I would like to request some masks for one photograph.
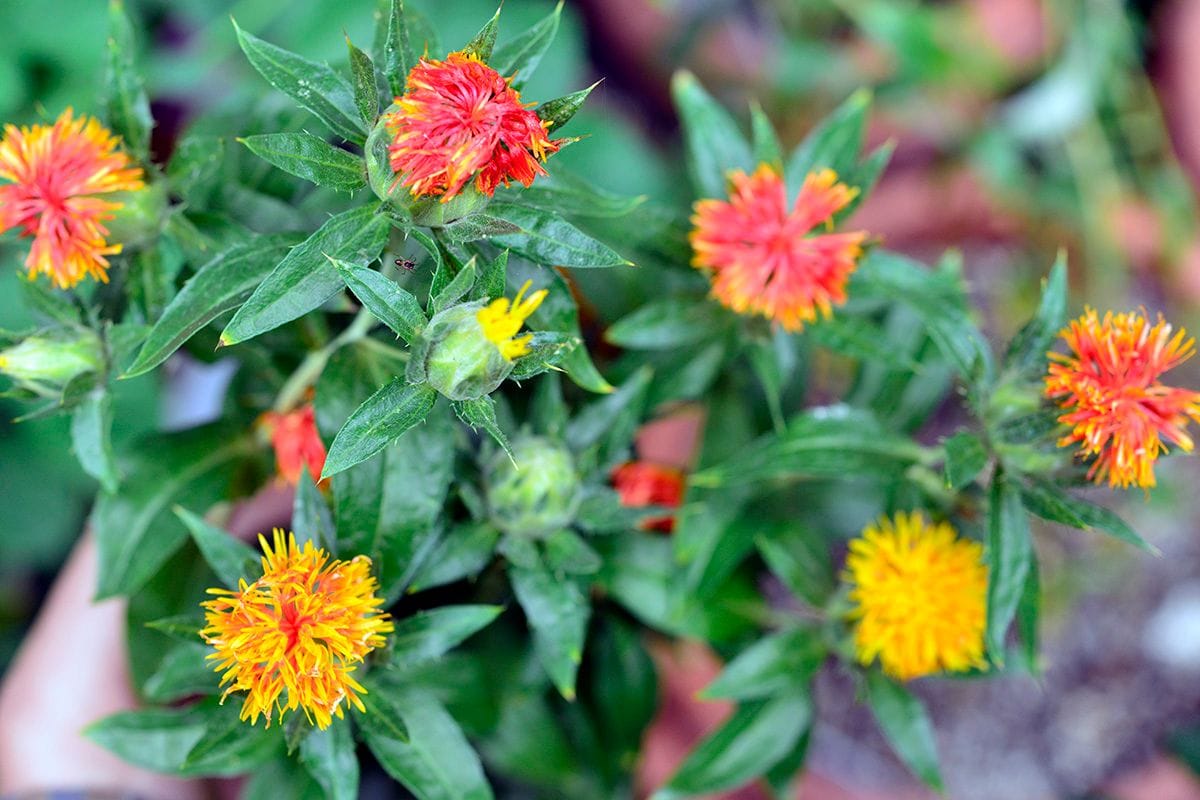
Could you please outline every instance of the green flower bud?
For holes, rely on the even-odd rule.
[[[393,103],[381,116],[367,139],[365,150],[369,186],[378,197],[412,218],[415,224],[428,227],[440,227],[471,214],[480,212],[486,207],[490,199],[477,191],[473,184],[469,184],[448,200],[437,196],[414,197],[392,169],[388,149],[393,139],[393,134],[388,128],[388,118],[400,108]]]
[[[166,189],[162,183],[149,183],[142,189],[111,194],[108,199],[121,203],[122,207],[113,212],[114,218],[105,223],[109,231],[108,241],[121,244],[126,250],[137,249],[155,242],[165,221],[168,204]]]
[[[525,320],[539,307],[547,292],[542,289],[525,298],[531,282],[527,282],[513,300],[498,298],[488,303],[478,301],[453,306],[436,314],[423,331],[413,347],[406,375],[410,383],[426,382],[450,400],[472,400],[491,394],[512,371],[515,359],[527,353],[531,334],[517,336]]]
[[[543,437],[523,437],[512,442],[512,459],[504,452],[497,452],[486,470],[487,500],[491,521],[503,531],[511,535],[532,538],[543,538],[569,525],[574,519],[581,501],[581,482],[571,454],[564,446]]]
[[[44,390],[61,390],[74,378],[89,372],[100,372],[104,367],[104,356],[101,342],[94,332],[87,330],[81,332],[61,333],[29,336],[18,344],[0,352],[0,371],[21,384],[30,388],[38,387]]]

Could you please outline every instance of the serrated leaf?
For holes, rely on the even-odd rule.
[[[377,213],[378,204],[370,204],[333,216],[305,241],[293,248],[257,288],[228,324],[221,336],[222,345],[230,345],[244,341],[291,321],[319,307],[344,287],[344,282],[327,258],[332,257],[365,264],[376,259],[386,243],[391,227],[386,217]]]
[[[752,173],[754,166],[754,158],[750,147],[734,119],[704,89],[690,72],[680,71],[672,78],[671,91],[683,126],[688,159],[688,170],[698,198],[723,198],[727,196],[726,185],[728,171],[738,169]]]
[[[282,170],[316,184],[343,191],[352,192],[366,185],[366,168],[363,159],[331,145],[323,139],[304,132],[281,132],[248,136],[237,140],[259,157]]]
[[[475,241],[501,235],[519,233],[521,228],[512,223],[487,214],[477,213],[456,220],[440,228],[443,240],[452,244],[458,244]]]
[[[205,560],[228,589],[237,589],[241,579],[245,579],[257,570],[259,555],[256,551],[226,531],[211,525],[198,516],[182,507],[176,507],[173,512],[186,526]]]
[[[163,362],[198,331],[226,311],[243,303],[257,285],[268,275],[283,256],[287,247],[297,243],[293,234],[277,234],[257,237],[248,242],[228,248],[200,267],[168,305],[150,332],[137,358],[122,377],[132,377],[146,373]]]
[[[866,672],[868,704],[891,747],[915,775],[936,791],[941,792],[943,787],[939,765],[935,735],[926,711],[922,703],[904,688],[876,670]]]
[[[1158,548],[1144,540],[1128,524],[1112,511],[1071,495],[1064,489],[1040,478],[1030,478],[1021,488],[1022,501],[1028,510],[1044,519],[1084,530],[1099,530],[1153,554],[1160,554]]]
[[[488,262],[482,267],[469,295],[470,300],[490,300],[504,296],[505,291],[509,251],[504,249],[496,258]]]
[[[607,267],[632,264],[606,245],[591,237],[555,213],[513,204],[493,202],[488,209],[495,215],[519,228],[519,233],[492,236],[492,243],[499,247],[504,247],[538,264],[581,268],[592,267]]]
[[[405,6],[404,0],[391,0],[383,60],[384,72],[387,78],[392,96],[399,96],[404,93],[406,77],[418,61],[417,49],[414,45],[410,15]]]
[[[459,301],[469,293],[476,280],[476,258],[472,257],[445,286],[435,293],[431,292],[429,303],[429,314],[432,316]]]
[[[547,674],[564,698],[574,700],[576,678],[580,663],[591,606],[574,579],[556,578],[542,565],[524,567],[510,563],[508,572],[518,601],[525,613],[534,637],[535,651]]]
[[[354,45],[347,35],[346,41],[350,66],[352,87],[355,105],[361,118],[368,129],[373,127],[380,111],[379,104],[380,94],[375,67],[369,55]]]
[[[327,456],[322,479],[336,474],[371,457],[386,447],[407,430],[422,422],[431,410],[437,395],[436,391],[427,385],[410,385],[402,378],[396,378],[375,393],[351,414],[331,444]]]
[[[342,77],[327,65],[311,61],[260,39],[242,30],[234,20],[234,26],[240,47],[256,70],[274,87],[291,97],[319,118],[336,133],[346,139],[360,144],[364,142],[366,129],[356,110],[353,89]]]
[[[1007,630],[1016,613],[1024,591],[1033,555],[1033,549],[1027,514],[1022,504],[1020,491],[1004,475],[998,475],[993,481],[990,492],[986,559],[988,570],[987,603],[987,645],[993,661],[1002,666],[1004,658],[1004,641]]]
[[[943,445],[945,453],[944,471],[947,485],[957,491],[971,483],[987,464],[988,454],[983,444],[977,436],[968,432],[961,431],[944,440]]]
[[[566,358],[572,350],[581,345],[581,340],[563,333],[543,331],[535,331],[528,343],[528,352],[515,361],[513,370],[508,379],[515,381],[522,381],[554,368]]]
[[[389,637],[391,653],[389,663],[392,667],[403,669],[438,659],[479,630],[491,623],[503,609],[500,605],[452,605],[421,612],[398,621],[393,634]]]
[[[498,7],[492,18],[482,27],[467,45],[461,51],[468,56],[474,56],[487,64],[491,59],[498,31],[498,24],[501,8]]]
[[[592,91],[600,84],[599,80],[587,88],[544,102],[535,109],[538,118],[547,124],[546,128],[549,133],[555,134],[570,121],[582,106]]]
[[[355,297],[376,317],[407,343],[411,344],[428,322],[417,298],[393,281],[374,269],[335,258],[329,258],[331,263]]]
[[[111,493],[117,491],[119,478],[111,441],[112,417],[111,397],[105,388],[98,388],[87,395],[73,410],[71,424],[72,448],[85,472],[98,480],[105,491]]]
[[[600,189],[560,167],[556,167],[552,174],[541,178],[531,186],[497,191],[496,200],[518,203],[571,217],[614,218],[626,216],[646,203],[646,196],[625,196]]]
[[[1065,251],[1060,251],[1043,286],[1042,294],[1038,309],[1030,322],[1013,338],[1005,357],[1005,365],[1021,374],[1039,374],[1045,370],[1046,355],[1066,323],[1067,281]]]
[[[514,77],[513,84],[519,88],[531,77],[556,36],[560,21],[563,4],[560,0],[552,12],[525,31],[496,50],[490,65],[505,77]]]
[[[496,415],[495,402],[489,394],[473,400],[453,402],[453,406],[456,414],[463,422],[475,429],[482,429],[486,432],[511,456],[511,451],[507,437],[500,425]]]

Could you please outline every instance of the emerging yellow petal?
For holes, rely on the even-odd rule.
[[[528,317],[538,308],[548,293],[546,289],[538,290],[528,297],[523,297],[531,285],[531,281],[526,281],[512,302],[502,297],[496,299],[478,311],[477,318],[487,338],[495,344],[506,359],[513,360],[528,353],[532,334],[516,337]]]
[[[343,699],[365,712],[360,696],[366,690],[350,675],[369,652],[385,644],[385,634],[394,630],[388,614],[378,611],[384,601],[375,593],[379,585],[370,574],[370,559],[359,555],[348,561],[331,560],[327,553],[308,542],[297,548],[293,534],[275,528],[272,547],[261,534],[263,576],[251,584],[241,581],[238,591],[210,589],[215,598],[204,603],[207,625],[200,634],[216,651],[207,658],[214,660],[217,672],[223,672],[222,685],[229,684],[222,698],[240,690],[246,693],[240,717],[254,725],[261,714],[269,727],[276,708],[281,719],[286,712],[299,708],[322,730],[331,724],[332,716],[343,717]]]
[[[861,537],[850,542],[844,577],[852,586],[850,599],[855,606],[850,616],[856,622],[855,643],[858,660],[866,666],[878,659],[885,673],[904,681],[941,671],[963,671],[987,666],[983,658],[986,617],[987,570],[982,560],[982,545],[959,538],[948,522],[928,523],[919,512],[898,512],[893,519],[883,518],[865,528]]]

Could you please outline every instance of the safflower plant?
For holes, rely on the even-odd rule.
[[[266,81],[309,113],[303,131],[271,111],[246,116],[236,144],[200,133],[183,139],[166,165],[149,160],[150,115],[121,3],[112,2],[106,101],[95,115],[65,108],[53,123],[5,127],[0,146],[0,227],[27,243],[25,294],[42,327],[3,334],[0,368],[31,417],[68,413],[78,461],[102,486],[89,521],[100,548],[99,597],[128,597],[130,666],[146,707],[100,720],[86,735],[134,764],[186,776],[250,774],[245,797],[357,797],[361,758],[370,757],[417,798],[632,797],[632,771],[656,702],[656,674],[645,645],[654,637],[702,639],[728,662],[702,696],[737,702],[732,718],[698,745],[654,798],[669,800],[760,782],[781,797],[802,768],[815,714],[811,684],[820,669],[848,671],[897,754],[929,786],[941,787],[933,728],[909,681],[949,673],[979,678],[1037,667],[1038,574],[1029,515],[1153,549],[1115,514],[1074,491],[1088,482],[1149,489],[1167,448],[1190,452],[1200,393],[1162,383],[1168,371],[1194,354],[1194,341],[1145,309],[1068,316],[1066,261],[1049,268],[1036,314],[998,356],[976,325],[955,255],[931,267],[890,251],[852,216],[888,163],[891,146],[862,154],[870,96],[857,92],[787,153],[762,110],[750,108],[749,133],[686,72],[673,81],[694,198],[689,207],[610,195],[556,168],[555,155],[587,132],[563,133],[591,89],[533,103],[520,93],[556,34],[561,7],[527,31],[500,38],[499,11],[468,44],[443,51],[428,20],[392,0],[369,53],[347,40],[347,69],[316,63],[236,28],[243,53]],[[159,369],[178,352],[209,361],[214,351],[238,365],[217,420],[114,452],[110,439],[113,382]],[[633,445],[640,426],[681,406],[705,410],[704,441],[687,468],[639,459]],[[625,270],[646,301],[603,326],[581,322],[575,270]],[[295,488],[291,523],[245,544],[223,530],[232,503],[280,482]],[[962,429],[932,442],[921,430],[944,402],[962,405]],[[299,205],[295,218],[255,211],[288,202]]]

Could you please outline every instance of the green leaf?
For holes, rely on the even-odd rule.
[[[404,0],[391,0],[383,62],[384,72],[388,80],[390,91],[394,97],[404,94],[406,77],[418,61],[418,48],[414,46],[411,14],[406,9]]]
[[[477,574],[492,560],[500,532],[489,524],[464,525],[454,529],[441,541],[413,578],[409,591],[416,592],[450,583]]]
[[[136,592],[187,537],[187,528],[169,512],[174,503],[203,507],[228,498],[227,465],[246,451],[249,442],[234,437],[229,430],[207,426],[180,433],[155,437],[133,453],[127,477],[118,494],[101,493],[88,521],[96,535],[99,558],[97,599]]]
[[[213,670],[213,663],[205,659],[212,651],[209,646],[196,641],[176,644],[166,651],[158,667],[142,686],[142,696],[150,702],[165,703],[200,694],[211,695],[219,692],[219,674]],[[194,639],[198,628],[193,630]]]
[[[440,291],[431,294],[429,302],[429,312],[431,316],[455,303],[468,294],[475,282],[476,276],[476,260],[473,256]]]
[[[408,385],[403,378],[395,378],[375,393],[353,412],[330,445],[322,477],[328,477],[366,460],[385,448],[406,431],[423,421],[433,407],[437,392],[427,385]]]
[[[1031,559],[1024,589],[1016,613],[1018,631],[1023,645],[1022,650],[1027,670],[1036,677],[1040,671],[1038,652],[1039,643],[1038,622],[1040,613],[1041,595],[1038,562],[1035,554]]]
[[[258,287],[230,322],[220,337],[223,345],[239,343],[291,321],[319,307],[343,288],[344,282],[327,258],[332,257],[366,264],[377,258],[387,241],[391,227],[385,216],[377,213],[378,204],[373,203],[333,216],[305,241],[292,249]]]
[[[242,774],[262,764],[283,750],[283,738],[278,730],[248,725],[241,719],[238,704],[220,705],[214,697],[208,701],[207,730],[187,754],[180,772],[190,775],[232,776]]]
[[[519,88],[531,77],[556,36],[559,26],[563,4],[560,0],[552,12],[523,33],[506,43],[495,51],[490,65],[505,77],[515,76],[513,84]]]
[[[945,452],[944,471],[947,485],[957,491],[971,483],[987,464],[988,454],[983,444],[977,436],[968,432],[961,431],[944,440],[943,445]]]
[[[798,597],[816,607],[823,607],[835,587],[833,567],[826,542],[813,531],[793,525],[779,527],[755,538],[756,546],[770,570]]]
[[[1012,339],[1005,358],[1006,366],[1023,375],[1040,374],[1045,371],[1047,355],[1059,333],[1066,324],[1067,282],[1065,251],[1060,251],[1043,286],[1041,301],[1033,319]]]
[[[380,94],[375,67],[369,55],[354,45],[347,34],[346,41],[350,66],[354,101],[361,118],[368,129],[373,127],[379,114]]]
[[[258,568],[259,555],[254,549],[242,542],[226,531],[208,524],[200,517],[184,508],[176,506],[174,510],[175,514],[187,527],[205,560],[225,586],[235,590],[239,586],[239,581],[254,573]]]
[[[525,380],[554,368],[564,360],[576,348],[582,345],[580,338],[557,332],[535,331],[528,343],[528,352],[515,361],[513,370],[508,379],[515,381]]]
[[[998,475],[993,481],[990,492],[986,559],[988,570],[987,607],[987,645],[993,661],[1002,666],[1004,658],[1004,641],[1007,630],[1016,613],[1024,591],[1033,555],[1033,550],[1028,518],[1022,503],[1020,491],[1004,475]]]
[[[771,121],[757,102],[753,102],[750,107],[752,128],[754,161],[758,164],[770,164],[777,172],[782,173],[783,167],[782,149]]]
[[[194,709],[151,709],[120,712],[103,718],[84,729],[83,735],[100,746],[119,756],[132,765],[160,772],[171,773],[178,772],[188,753],[205,734],[206,727],[203,716]]]
[[[487,782],[478,756],[468,743],[459,725],[428,691],[399,689],[394,692],[394,704],[403,710],[410,737],[408,742],[382,734],[376,729],[364,728],[363,732],[366,743],[385,770],[414,794],[418,800],[492,800],[493,794]]]
[[[587,575],[596,573],[602,565],[602,559],[583,539],[570,530],[565,529],[553,533],[545,539],[543,545],[546,564],[552,572]]]
[[[789,753],[808,729],[812,719],[812,706],[806,689],[794,688],[771,699],[742,704],[724,724],[696,747],[666,786],[652,796],[652,800],[675,800],[697,794],[706,794],[734,788],[764,774]]]
[[[766,480],[800,480],[818,478],[841,478],[847,475],[884,477],[898,475],[912,463],[927,461],[930,453],[909,438],[885,430],[869,412],[842,406],[834,406],[809,410],[793,419],[783,434],[766,436],[748,445],[730,459],[692,476],[691,485],[710,487],[754,484]]]
[[[137,358],[122,377],[132,377],[146,373],[163,362],[198,331],[224,312],[240,305],[273,269],[288,248],[298,240],[291,234],[257,236],[249,242],[235,245],[223,251],[201,266],[172,300],[150,332]]]
[[[458,401],[452,403],[456,414],[462,421],[474,429],[484,429],[510,456],[512,455],[508,440],[497,419],[494,400],[489,394],[474,400]]]
[[[632,264],[606,245],[592,238],[555,213],[520,205],[494,202],[488,207],[492,213],[518,227],[519,233],[494,236],[491,241],[498,247],[505,247],[538,264],[581,268],[592,267],[607,267]]]
[[[357,800],[359,787],[359,765],[349,719],[335,719],[326,730],[314,730],[306,736],[299,748],[299,761],[324,789],[327,798],[331,800]]]
[[[199,639],[199,632],[206,624],[204,617],[198,614],[188,613],[158,619],[145,623],[146,627],[161,632],[177,641],[191,643],[197,643]]]
[[[390,636],[391,645],[390,666],[397,668],[406,668],[438,659],[479,630],[491,623],[504,608],[500,606],[486,605],[452,605],[418,613],[397,622],[394,633]]]
[[[306,770],[296,768],[295,760],[281,755],[256,769],[245,782],[239,796],[241,800],[277,800],[282,797],[291,800],[326,800],[327,795],[324,790],[311,776]]]
[[[560,167],[556,167],[552,174],[541,178],[531,186],[498,191],[496,195],[497,200],[513,202],[570,217],[613,218],[626,216],[647,202],[646,196],[624,196],[600,189]]]
[[[1029,511],[1047,520],[1083,530],[1098,530],[1157,556],[1160,552],[1157,547],[1147,542],[1116,514],[1110,510],[1069,494],[1066,490],[1043,479],[1031,477],[1021,488],[1022,502]]]
[[[291,524],[297,544],[301,546],[307,541],[313,542],[314,546],[338,553],[338,540],[331,513],[323,495],[316,485],[305,464],[301,468],[301,472],[296,486]]]
[[[499,19],[501,8],[498,7],[492,18],[482,27],[468,44],[462,50],[463,54],[477,56],[480,60],[486,63],[490,61],[497,36]]]
[[[539,119],[547,123],[547,132],[556,133],[570,121],[582,106],[592,91],[599,85],[600,80],[586,88],[545,102],[534,109]]]
[[[411,344],[428,322],[417,298],[390,279],[374,269],[335,258],[328,259],[355,297],[376,317],[407,343]]]
[[[269,163],[288,173],[322,186],[344,191],[352,192],[366,185],[365,164],[361,158],[331,145],[323,139],[305,132],[282,132],[249,136],[237,139],[254,153]]]
[[[535,650],[541,663],[557,689],[568,700],[574,699],[576,678],[581,659],[590,610],[589,602],[574,579],[566,578],[558,579],[543,565],[525,567],[510,564],[508,572],[517,599],[525,613],[534,637]]]
[[[234,26],[240,47],[256,70],[274,87],[292,98],[324,122],[332,130],[345,139],[360,144],[364,142],[366,129],[357,111],[352,87],[341,76],[327,65],[311,61],[260,39],[242,30],[234,20]]]
[[[819,635],[812,630],[796,628],[767,636],[752,645],[727,664],[718,677],[701,692],[701,699],[728,699],[741,701],[766,698],[785,692],[791,687],[805,686],[825,659],[827,650]]]
[[[118,490],[119,476],[111,443],[112,413],[111,397],[105,388],[100,387],[88,394],[73,410],[71,424],[72,447],[81,465],[88,474],[100,481],[101,485],[106,492],[113,493]]]
[[[454,221],[440,228],[443,240],[452,244],[458,244],[485,239],[500,235],[518,233],[521,229],[512,223],[486,214],[479,213],[467,216]]]
[[[605,339],[616,346],[637,349],[674,349],[721,336],[729,328],[730,316],[721,312],[719,307],[703,298],[668,298],[646,304],[616,322],[605,331]]]
[[[785,169],[785,176],[790,196],[799,190],[808,174],[824,168],[833,169],[839,176],[848,175],[854,171],[864,138],[866,119],[872,99],[869,90],[859,90],[853,94],[811,131],[790,156]]]
[[[614,449],[627,447],[643,417],[643,408],[651,377],[650,369],[643,367],[628,378],[617,391],[594,401],[579,412],[568,422],[565,434],[566,441],[573,450],[578,452],[605,441],[611,442]]]
[[[691,72],[679,71],[674,76],[671,84],[672,94],[682,122],[687,150],[688,170],[698,198],[725,198],[727,194],[727,173],[732,170],[754,171],[754,159],[751,149],[733,118],[704,89]]]
[[[22,280],[17,283],[21,295],[20,300],[22,305],[49,321],[61,323],[68,326],[78,326],[81,322],[81,309],[67,292],[53,289],[51,284],[41,281]]]
[[[108,11],[109,30],[106,44],[104,104],[109,128],[122,139],[125,147],[138,161],[147,162],[149,153],[150,134],[153,124],[149,103],[142,78],[134,62],[134,56],[138,51],[134,38],[133,28],[125,12],[123,0],[110,0]]]
[[[881,326],[865,318],[836,313],[831,317],[821,320],[805,328],[804,335],[827,349],[855,359],[900,367],[916,372],[921,370],[921,366],[904,352],[898,352]]]
[[[941,792],[943,788],[933,727],[921,702],[904,688],[876,670],[866,672],[868,704],[886,738],[895,752],[914,774],[936,791]]]
[[[468,297],[472,300],[490,300],[504,296],[505,291],[509,251],[504,249],[496,258],[486,263],[482,269]]]

